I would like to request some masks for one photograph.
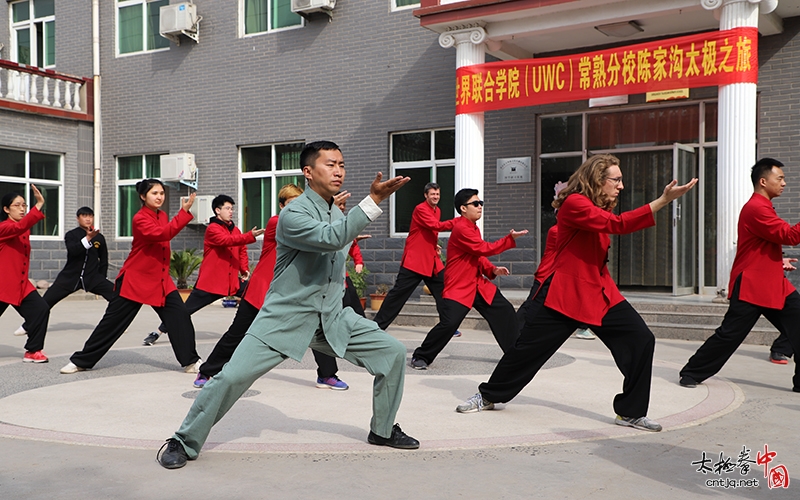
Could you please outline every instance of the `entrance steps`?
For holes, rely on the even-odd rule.
[[[715,329],[720,325],[727,310],[727,304],[712,303],[710,297],[673,297],[663,294],[624,294],[657,338],[703,341],[714,333]],[[392,324],[400,326],[433,327],[438,321],[438,315],[433,297],[423,294],[418,300],[410,299]],[[770,345],[778,335],[778,331],[762,316],[744,342],[749,344]],[[488,324],[473,308],[461,324],[461,329],[489,330]],[[503,294],[517,309],[527,296],[528,291],[512,290],[508,291],[504,290]],[[376,313],[367,308],[368,318],[373,318]]]

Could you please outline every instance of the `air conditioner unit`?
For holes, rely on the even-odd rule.
[[[291,0],[291,8],[292,12],[300,14],[309,14],[315,12],[327,12],[327,13],[335,7],[336,0]]]
[[[207,195],[203,195],[201,196],[196,196],[195,200],[190,209],[190,212],[194,217],[190,223],[195,224],[208,224],[211,217],[216,215],[212,209],[211,205],[214,197]],[[183,202],[185,197],[181,197],[181,201]]]
[[[180,153],[176,154],[160,155],[161,169],[161,181],[192,181],[196,180],[197,167],[196,167],[194,154],[188,153]]]
[[[160,34],[175,34],[180,33],[185,30],[193,30],[197,18],[195,5],[188,2],[176,3],[178,4],[167,5],[160,8]]]

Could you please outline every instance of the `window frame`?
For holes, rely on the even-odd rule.
[[[244,213],[245,205],[244,180],[249,179],[262,179],[267,178],[271,179],[270,186],[270,197],[271,201],[270,205],[269,216],[262,221],[264,229],[270,217],[279,214],[278,201],[278,195],[279,191],[275,179],[282,177],[290,177],[299,176],[304,178],[302,168],[282,170],[275,170],[276,161],[277,157],[276,152],[276,148],[280,146],[293,145],[306,145],[305,140],[295,140],[293,141],[283,141],[271,143],[252,144],[242,145],[238,146],[238,185],[237,216],[243,228],[252,224],[248,219],[246,222]],[[270,170],[266,171],[243,172],[242,149],[263,148],[270,147]],[[305,191],[307,188],[305,181],[299,187]]]
[[[22,29],[28,29],[30,34],[30,61],[26,65],[43,69],[54,69],[56,66],[55,57],[55,46],[52,64],[45,64],[47,57],[47,47],[46,42],[47,24],[51,22],[54,29],[56,19],[55,14],[36,18],[34,4],[36,0],[17,0],[8,4],[10,31],[10,46],[11,60],[20,64],[18,50],[18,31]],[[29,3],[29,16],[27,20],[16,22],[13,19],[13,6],[26,1]],[[44,61],[40,66],[38,59],[38,53],[37,36],[34,35],[37,24],[42,24],[42,34],[43,42],[45,46],[42,51]]]
[[[116,5],[115,8],[115,57],[125,57],[148,53],[156,53],[170,50],[171,45],[167,39],[167,46],[153,49],[147,49],[148,25],[148,19],[146,5],[161,0],[114,0]],[[142,50],[120,53],[120,21],[119,17],[120,9],[142,4],[142,20],[143,26],[142,37]],[[159,32],[155,35],[162,38]],[[160,7],[159,9],[159,25],[160,23]]]
[[[455,127],[442,127],[438,128],[398,131],[389,134],[389,179],[398,175],[397,170],[420,168],[430,168],[432,172],[430,182],[434,182],[438,183],[438,167],[451,167],[455,168],[455,157],[446,159],[436,159],[435,153],[436,143],[435,136],[436,132],[455,130]],[[419,133],[428,132],[431,134],[430,155],[429,160],[401,161],[397,162],[393,161],[393,137],[396,135]],[[389,218],[390,222],[389,231],[389,237],[394,238],[404,238],[408,236],[409,232],[401,232],[396,230],[396,217],[397,213],[396,202],[396,192],[390,196],[389,205]],[[449,238],[450,231],[438,233],[440,237]],[[445,211],[440,200],[439,208]],[[455,210],[453,208],[453,216],[456,217]],[[451,202],[446,205],[450,206]]]
[[[405,6],[397,6],[397,0],[389,0],[390,4],[390,12],[408,11],[413,9],[420,8],[421,4],[421,0],[416,0],[413,4]]]
[[[306,19],[302,16],[300,16],[300,24],[278,28],[271,28],[271,22],[271,4],[270,0],[263,0],[267,3],[268,11],[268,19],[270,19],[270,25],[266,31],[260,31],[252,33],[247,33],[246,30],[245,4],[246,0],[238,0],[239,20],[239,28],[240,38],[247,38],[298,29],[305,27]],[[246,147],[259,147],[257,146],[243,146]]]
[[[65,189],[64,172],[64,153],[8,147],[4,147],[1,149],[17,151],[21,151],[25,153],[25,168],[24,177],[17,177],[4,175],[0,174],[0,182],[7,182],[17,184],[24,184],[24,195],[26,204],[31,208],[37,203],[31,197],[31,192],[30,185],[33,184],[38,186],[54,186],[59,188],[59,195],[57,200],[58,208],[58,217],[56,221],[58,229],[56,235],[40,235],[30,234],[31,241],[59,241],[63,239],[64,229],[64,193]],[[45,154],[58,157],[59,161],[58,174],[59,180],[36,178],[32,178],[30,174],[31,165],[30,160],[31,153]],[[54,201],[46,197],[43,211],[46,215],[48,204],[52,204]]]
[[[140,181],[152,177],[147,175],[147,157],[158,157],[159,176],[153,176],[160,179],[160,157],[166,153],[145,153],[147,154],[117,155],[114,157],[115,169],[115,188],[114,192],[115,200],[115,210],[114,214],[115,228],[114,236],[117,241],[133,241],[133,235],[125,236],[120,234],[121,223],[120,210],[120,192],[119,188],[122,186],[134,186]],[[126,179],[120,179],[119,162],[119,158],[134,158],[139,157],[142,161],[141,165],[142,169],[140,178]],[[163,208],[169,206],[169,193],[165,190],[165,200],[161,210],[167,211]]]

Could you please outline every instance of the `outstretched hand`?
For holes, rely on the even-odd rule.
[[[364,234],[366,235],[359,235],[353,240],[356,242],[366,239],[368,239],[372,237],[372,235]]]
[[[187,197],[182,197],[181,200],[182,205],[182,209],[188,212],[190,211],[190,209],[194,202],[196,197],[196,193],[194,192]]]
[[[262,228],[260,229],[256,226],[252,228],[250,232],[252,233],[254,237],[257,237],[261,235],[265,232],[265,228]]]
[[[87,241],[91,242],[100,232],[100,228],[91,227],[85,230],[86,234]]]
[[[512,238],[516,240],[519,237],[528,234],[528,230],[516,231],[512,229],[509,234],[510,234]]]
[[[410,177],[397,176],[382,182],[382,173],[378,172],[370,187],[370,196],[376,204],[379,204],[411,180]]]
[[[698,180],[697,178],[693,178],[686,184],[679,186],[677,184],[677,180],[672,181],[665,187],[661,196],[654,201],[650,202],[650,206],[653,213],[655,213],[676,199],[684,195],[697,184]]]
[[[37,209],[41,210],[45,202],[43,195],[41,193],[35,185],[31,184],[31,188],[33,191],[34,197],[36,201],[35,205]]]
[[[495,267],[494,272],[495,276],[506,276],[510,275],[510,270],[509,272],[508,268],[504,267],[500,266],[502,267]]]
[[[786,271],[792,271],[796,270],[796,268],[793,264],[793,263],[798,261],[798,259],[796,258],[783,258],[783,270]]]

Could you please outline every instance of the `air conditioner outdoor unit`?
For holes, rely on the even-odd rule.
[[[336,0],[291,0],[291,8],[292,12],[300,14],[309,14],[315,12],[327,12],[327,13],[335,7]]]
[[[161,181],[195,181],[197,169],[195,162],[195,158],[194,154],[188,153],[180,153],[176,154],[160,155],[161,169]]]
[[[165,34],[170,34],[179,33],[185,30],[192,30],[194,26],[197,17],[196,12],[196,7],[193,3],[184,2],[160,7],[160,33]]]
[[[180,40],[179,35],[182,34],[193,39],[195,42],[199,42],[199,23],[202,18],[196,14],[196,7],[193,3],[187,2],[180,3],[162,6],[159,11],[159,29],[160,35],[173,41],[180,45]]]
[[[206,195],[196,196],[195,200],[190,209],[190,212],[194,217],[190,223],[195,224],[208,224],[211,217],[216,215],[212,209],[211,204],[214,196]],[[182,202],[185,197],[181,197]]]

